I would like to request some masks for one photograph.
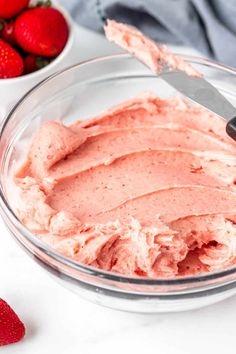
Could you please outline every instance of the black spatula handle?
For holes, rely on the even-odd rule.
[[[234,140],[236,141],[236,117],[233,118],[229,121],[228,122],[226,126],[226,131],[229,136]]]

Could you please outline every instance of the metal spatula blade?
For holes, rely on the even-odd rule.
[[[178,71],[176,72],[170,71],[168,72],[162,72],[159,76],[178,91],[191,100],[203,106],[209,110],[224,118],[224,119],[228,121],[226,128],[227,133],[236,141],[236,109],[216,88],[203,78],[193,77],[189,76],[183,72]]]

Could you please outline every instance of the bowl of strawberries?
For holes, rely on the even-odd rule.
[[[38,1],[22,0],[0,0],[0,97],[1,101],[0,106],[0,121],[4,117],[7,112],[16,102],[22,96],[31,88],[39,82],[55,72],[63,68],[71,63],[71,53],[73,46],[73,26],[71,18],[65,10],[60,6],[52,4],[49,0]]]

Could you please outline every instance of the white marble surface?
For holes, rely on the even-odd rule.
[[[0,220],[1,239],[0,256],[0,297],[7,300],[18,313],[23,320],[27,328],[27,334],[24,340],[17,344],[0,348],[0,353],[9,354],[73,354],[140,353],[151,354],[155,353],[164,354],[187,354],[210,353],[219,354],[223,353],[230,354],[235,352],[236,297],[201,310],[183,313],[155,315],[143,315],[124,313],[111,310],[86,302],[56,283],[23,252],[11,237]],[[78,28],[74,52],[74,61],[84,60],[94,56],[112,53],[116,50],[100,36],[83,29]],[[186,51],[186,48],[176,48],[181,51]]]

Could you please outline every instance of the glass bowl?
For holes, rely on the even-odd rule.
[[[43,121],[59,119],[65,124],[69,124],[76,120],[86,119],[126,99],[131,98],[144,91],[152,91],[163,99],[177,93],[173,89],[153,74],[143,65],[129,55],[123,54],[94,59],[75,65],[53,75],[36,86],[21,99],[2,123],[0,145],[0,208],[1,214],[10,232],[27,253],[61,284],[81,296],[96,303],[117,309],[136,312],[152,313],[196,309],[222,300],[236,293],[236,267],[192,277],[180,277],[172,279],[164,278],[153,279],[143,278],[134,278],[100,270],[74,261],[61,255],[42,242],[28,230],[18,219],[14,211],[14,189],[12,183],[12,175],[17,165],[23,161],[28,146],[33,134]],[[236,106],[236,70],[205,59],[188,56],[182,56],[184,60],[192,64]]]

